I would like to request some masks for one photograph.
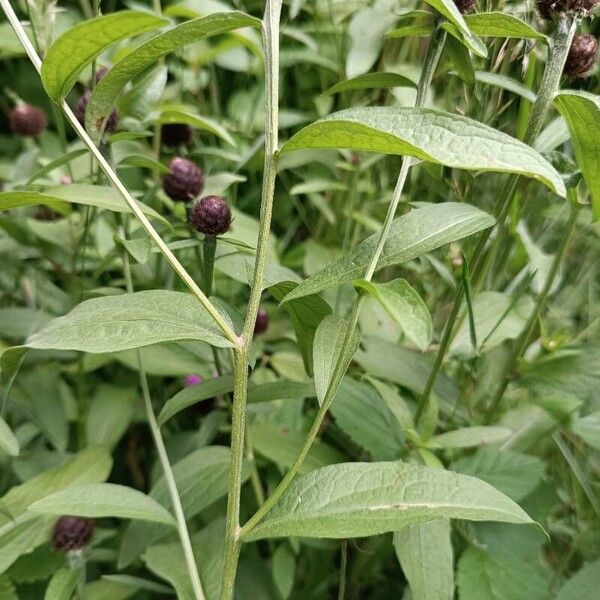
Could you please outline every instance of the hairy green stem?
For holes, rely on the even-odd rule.
[[[487,421],[493,419],[510,380],[510,375],[514,370],[519,360],[529,345],[530,339],[544,307],[560,268],[575,229],[579,208],[576,200],[571,202],[569,218],[562,236],[560,245],[554,257],[543,287],[537,298],[533,309],[520,336],[517,340],[510,355],[506,361],[501,372],[498,385],[490,403]]]
[[[183,508],[173,472],[152,404],[147,377],[140,349],[136,349],[137,361],[146,417],[158,455],[167,486],[176,520],[179,535],[191,584],[194,591],[195,600],[201,600],[205,599],[195,559]],[[127,293],[134,293],[133,281],[128,252],[123,248],[122,259]],[[120,238],[125,239],[125,230],[121,224],[120,229]]]
[[[202,266],[204,285],[204,292],[209,299],[212,294],[213,282],[214,265],[217,241],[216,236],[212,235],[206,235],[203,241]]]
[[[282,0],[267,0],[263,22],[263,29],[265,60],[265,139],[261,209],[256,254],[248,304],[240,345],[235,349],[234,364],[234,394],[232,412],[231,451],[227,506],[224,563],[220,594],[221,600],[232,599],[241,543],[239,518],[244,448],[245,424],[248,378],[248,356],[264,283],[273,206],[277,168],[279,97],[279,27],[282,4]]]
[[[565,62],[576,28],[576,22],[571,15],[561,14],[550,44],[549,54],[537,98],[531,110],[524,138],[524,143],[531,144],[539,135],[549,108],[558,89]],[[417,407],[415,418],[417,425],[428,404],[430,396],[438,374],[451,343],[461,309],[464,293],[464,287],[459,284],[452,310],[447,320],[435,361]],[[489,252],[485,253],[484,250],[490,235],[488,231],[480,235],[472,255],[472,288],[477,289],[479,282],[483,280],[497,246],[494,242]],[[505,183],[493,210],[499,228],[503,227],[517,189],[519,179],[519,175],[511,175]]]
[[[297,474],[317,436],[324,418],[336,394],[346,369],[342,360],[351,346],[358,319],[365,297],[363,293],[359,293],[357,298],[353,304],[348,321],[348,325],[340,353],[324,398],[300,451],[294,462],[277,487],[258,510],[241,529],[240,537],[249,533],[278,501]],[[368,282],[372,279],[385,244],[399,204],[409,170],[414,163],[411,157],[406,156],[403,159],[398,178],[380,234],[377,246],[366,269],[365,278]],[[428,47],[425,61],[418,87],[416,105],[422,107],[445,42],[446,32],[438,28],[431,37]]]

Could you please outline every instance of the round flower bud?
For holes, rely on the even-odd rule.
[[[161,128],[161,139],[165,146],[173,148],[184,145],[188,145],[191,143],[193,131],[190,125],[178,123],[172,123],[168,124],[164,124]]]
[[[10,111],[9,119],[12,132],[21,136],[37,136],[46,130],[48,123],[45,112],[39,107],[24,103],[20,103]]]
[[[163,188],[166,194],[174,201],[188,201],[192,200],[199,195],[204,187],[204,177],[202,171],[194,162],[182,157],[175,157],[170,161],[169,166],[170,172],[163,176]]]
[[[269,317],[267,312],[264,308],[259,308],[256,319],[254,329],[254,335],[258,335],[263,333],[267,330],[269,323]]]
[[[91,91],[87,90],[80,98],[77,103],[74,113],[79,122],[85,127],[85,119],[86,111],[91,95]],[[113,110],[110,115],[106,124],[105,131],[110,133],[116,129],[118,122],[118,115],[116,110]],[[102,126],[103,119],[99,119],[95,126],[99,131]]]
[[[596,63],[598,52],[598,42],[594,36],[589,34],[577,34],[574,38],[569,51],[565,65],[564,72],[572,78],[584,77],[589,73]]]
[[[598,0],[537,0],[538,11],[543,18],[550,19],[554,15],[570,11],[583,15],[589,14],[590,12],[598,2]]]
[[[467,14],[473,10],[478,0],[454,0],[456,6],[461,14]]]
[[[52,539],[53,547],[56,551],[62,551],[64,552],[81,549],[89,543],[93,535],[95,526],[95,522],[91,519],[75,516],[62,516],[57,521],[54,527]]]
[[[206,235],[219,235],[228,231],[231,225],[232,219],[231,211],[227,202],[223,197],[212,195],[214,196],[207,196],[195,203],[190,212],[189,217],[190,225],[197,231]]]

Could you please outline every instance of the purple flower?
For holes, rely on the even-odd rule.
[[[203,382],[203,378],[201,376],[193,374],[190,374],[185,377],[185,386],[188,387],[193,386],[199,384]]]

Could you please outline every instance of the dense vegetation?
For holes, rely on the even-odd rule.
[[[151,3],[90,0],[0,0],[0,366],[0,600],[241,599],[583,600],[597,598],[600,585],[600,110],[594,0],[485,1],[443,0],[155,0]]]

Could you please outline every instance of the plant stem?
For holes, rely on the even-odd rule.
[[[202,268],[204,283],[203,289],[206,296],[210,298],[212,294],[213,280],[214,264],[217,240],[215,235],[206,235],[203,241]]]
[[[220,594],[221,600],[228,600],[233,597],[235,578],[241,543],[239,517],[244,449],[245,422],[248,378],[248,356],[264,283],[277,170],[279,95],[279,27],[282,4],[282,0],[267,0],[263,22],[265,61],[265,139],[261,209],[255,262],[246,316],[240,342],[234,352],[234,392],[232,412],[231,451],[226,522],[226,534],[223,571]]]
[[[239,342],[235,333],[220,313],[202,291],[161,237],[139,206],[136,199],[130,193],[74,115],[67,103],[63,100],[60,105],[68,121],[94,157],[110,182],[116,188],[147,233],[157,246],[175,271],[191,291],[198,299],[230,342],[237,348]],[[0,0],[1,5],[14,31],[29,57],[39,74],[41,69],[41,61],[10,4],[9,0]]]
[[[575,229],[579,208],[575,200],[570,203],[570,214],[558,249],[553,259],[550,270],[547,276],[542,290],[537,297],[533,310],[527,321],[521,334],[514,345],[512,353],[505,363],[499,378],[499,383],[490,404],[487,421],[491,420],[495,414],[510,380],[510,375],[515,368],[519,359],[527,348],[532,334],[549,295]]]
[[[549,108],[556,92],[559,88],[561,77],[566,59],[576,28],[576,22],[571,15],[561,14],[552,38],[549,54],[537,98],[531,110],[524,138],[524,143],[531,144],[539,135]],[[427,406],[434,384],[452,340],[464,295],[464,289],[461,283],[458,287],[452,310],[447,320],[435,361],[417,408],[415,419],[417,425]],[[490,234],[487,230],[479,238],[472,255],[472,283],[474,290],[485,276],[496,248],[494,242],[490,251],[485,254],[484,249]],[[498,227],[503,227],[517,189],[519,175],[511,175],[507,180],[494,207],[494,214],[497,218]]]
[[[353,335],[358,323],[359,314],[365,297],[363,293],[359,293],[357,298],[353,304],[348,321],[348,325],[340,353],[324,398],[300,451],[294,462],[279,484],[265,502],[241,529],[240,538],[251,531],[277,502],[297,474],[318,434],[323,420],[337,392],[338,387],[345,373],[341,358],[345,356],[352,343]],[[367,281],[371,280],[382,252],[392,224],[410,168],[414,163],[411,157],[406,156],[403,160],[395,187],[380,235],[378,243],[367,269],[364,277]],[[428,46],[426,57],[418,87],[416,106],[422,106],[442,51],[445,40],[446,32],[438,28],[433,33]]]
[[[346,581],[347,563],[347,540],[342,540],[341,545],[340,575],[340,579],[338,591],[338,600],[344,600],[345,596]]]
[[[137,349],[137,361],[145,411],[151,433],[158,455],[169,493],[177,524],[178,531],[188,572],[196,600],[205,600],[201,582],[199,576],[183,508],[172,469],[152,404],[147,377],[140,349]],[[129,256],[124,248],[122,255],[124,275],[128,294],[134,292]],[[125,240],[125,230],[121,225],[119,235]]]

